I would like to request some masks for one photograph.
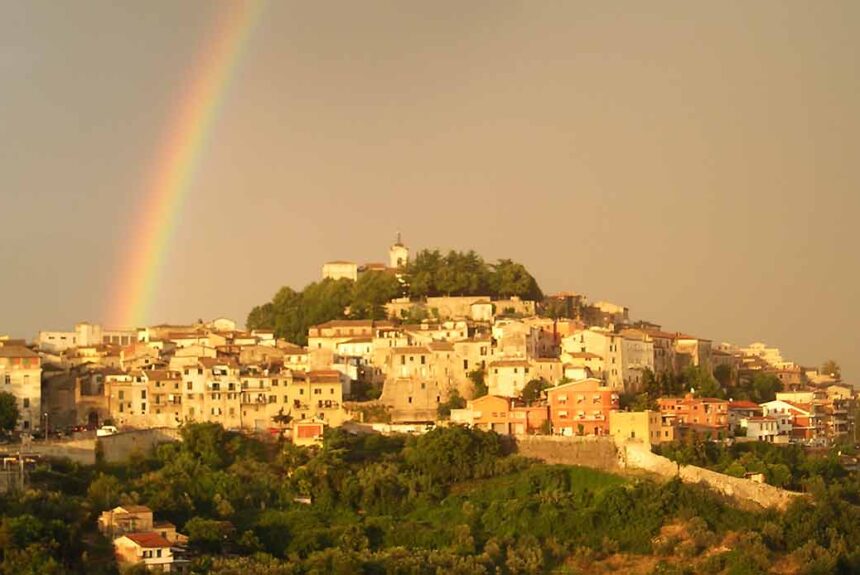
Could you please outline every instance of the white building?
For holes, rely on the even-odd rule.
[[[624,390],[622,355],[622,344],[623,336],[605,329],[595,327],[590,329],[578,330],[562,339],[562,354],[561,358],[563,362],[574,365],[578,364],[577,358],[582,356],[574,354],[593,354],[588,357],[598,356],[602,361],[602,374],[607,386],[615,390]]]
[[[647,370],[654,371],[654,346],[653,341],[643,330],[623,330],[621,339],[622,351],[622,376],[626,391],[641,391],[643,374]]]
[[[0,341],[0,391],[9,393],[16,397],[19,416],[18,430],[27,431],[42,427],[41,392],[41,367],[39,355],[22,345],[10,344]]]
[[[356,263],[347,261],[333,261],[325,263],[322,267],[322,278],[335,280],[342,279],[348,279],[352,281],[356,281],[358,277],[358,266]]]
[[[401,243],[400,234],[398,234],[396,242],[389,248],[389,267],[393,269],[401,268],[407,265],[409,260],[409,250],[405,245]]]

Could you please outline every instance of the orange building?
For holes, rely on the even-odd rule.
[[[618,408],[618,395],[600,380],[591,378],[564,384],[546,390],[553,434],[570,435],[608,435],[610,431],[609,420],[611,411]]]
[[[716,398],[696,398],[691,394],[686,394],[683,398],[675,397],[667,397],[658,399],[658,404],[661,414],[668,419],[673,420],[678,427],[685,428],[701,433],[724,434],[728,432],[729,416],[729,401]]]
[[[499,396],[487,395],[468,402],[468,409],[471,413],[471,422],[474,427],[485,430],[493,430],[500,434],[513,435],[535,434],[540,432],[548,418],[547,406],[517,406],[514,401],[509,398]]]

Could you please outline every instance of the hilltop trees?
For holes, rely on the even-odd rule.
[[[491,297],[506,298],[516,296],[524,299],[537,300],[542,299],[542,293],[535,279],[524,266],[509,259],[503,259],[494,264],[489,264],[473,251],[464,252],[450,251],[444,256],[439,250],[423,250],[418,252],[405,269],[405,277],[411,298],[447,296],[487,295]]]
[[[826,361],[821,367],[820,371],[822,374],[829,375],[833,377],[838,380],[842,379],[841,378],[841,369],[837,362],[831,359]]]
[[[306,344],[308,328],[313,325],[347,317],[346,310],[350,310],[349,319],[381,319],[385,317],[384,304],[398,295],[401,288],[396,277],[388,273],[372,271],[362,274],[356,283],[346,279],[333,280],[327,279],[311,283],[299,292],[289,287],[280,288],[271,302],[253,308],[249,314],[246,323],[249,329],[274,329],[276,336],[301,345]]]
[[[421,250],[404,269],[403,284],[394,273],[383,271],[367,271],[359,275],[358,281],[325,279],[309,284],[301,292],[288,287],[282,287],[269,302],[253,307],[245,322],[249,329],[273,329],[276,336],[301,345],[307,344],[307,327],[337,319],[384,319],[386,315],[385,304],[396,297],[405,296],[415,299],[437,296],[484,296],[503,298],[518,297],[531,300],[541,300],[542,293],[535,279],[524,266],[509,259],[503,259],[494,264],[488,264],[475,251],[461,252],[450,250],[445,256],[438,250]],[[417,306],[410,320],[418,320],[427,316],[425,308]]]

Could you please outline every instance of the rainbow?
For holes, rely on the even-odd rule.
[[[231,2],[228,9],[219,14],[210,39],[202,45],[193,69],[194,73],[182,92],[179,102],[157,153],[153,177],[134,215],[136,227],[133,231],[131,251],[122,250],[119,281],[110,295],[109,321],[111,325],[129,327],[141,326],[150,319],[149,314],[169,246],[186,197],[193,184],[208,139],[231,80],[240,61],[249,37],[265,6],[263,0],[250,0],[242,2]]]

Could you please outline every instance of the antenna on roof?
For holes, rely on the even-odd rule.
[[[399,230],[396,234],[396,245],[401,245],[401,233]]]

